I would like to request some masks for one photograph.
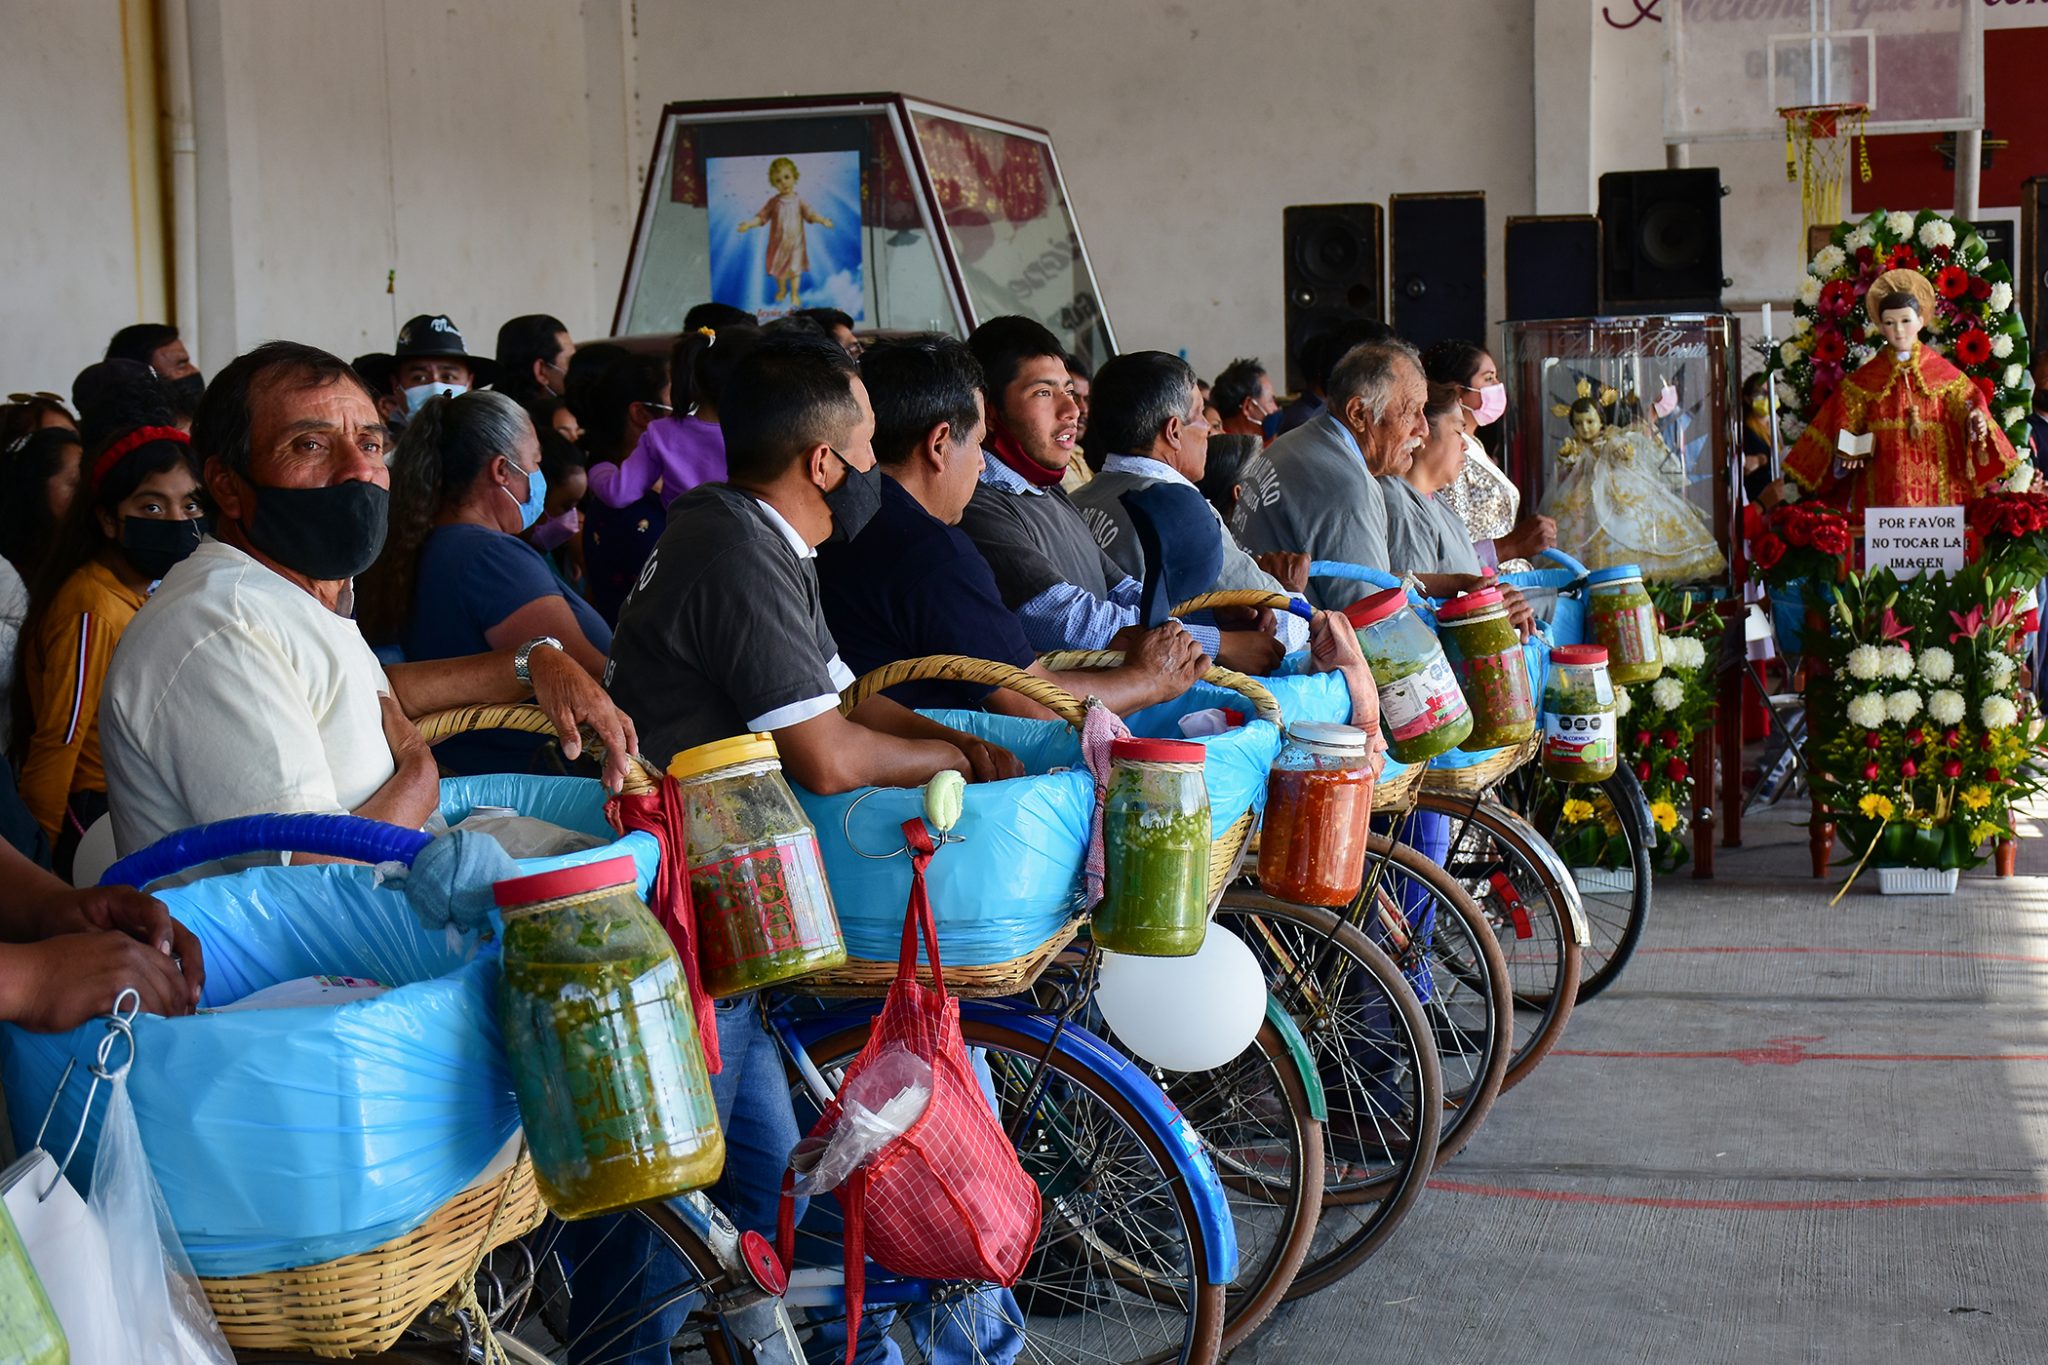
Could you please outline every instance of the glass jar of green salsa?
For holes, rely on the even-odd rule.
[[[1632,565],[1619,565],[1589,574],[1587,610],[1597,642],[1607,649],[1611,681],[1625,686],[1654,680],[1661,675],[1663,665],[1656,609],[1646,590],[1640,568]]]
[[[1618,767],[1618,739],[1614,691],[1607,664],[1607,650],[1599,645],[1559,646],[1552,650],[1550,675],[1544,692],[1542,765],[1547,775],[1563,783],[1598,783],[1614,775]]]
[[[1112,770],[1104,805],[1105,876],[1103,901],[1094,912],[1091,934],[1100,947],[1121,953],[1160,957],[1190,956],[1200,949],[1206,932],[1211,835],[1209,803],[1203,771],[1204,746],[1189,741],[1124,738],[1111,744]]]
[[[1470,735],[1458,746],[1465,751],[1482,751],[1522,744],[1534,735],[1537,725],[1537,709],[1520,636],[1510,619],[1505,601],[1496,587],[1486,587],[1447,602],[1438,610],[1439,636],[1445,655],[1474,716]]]
[[[711,1185],[722,1171],[726,1153],[681,966],[669,939],[636,892],[634,860],[624,857],[498,882],[493,889],[505,923],[499,1005],[506,1052],[540,1191],[550,1210],[566,1220],[592,1216]]]
[[[676,754],[667,772],[678,781],[684,806],[686,857],[696,924],[699,973],[706,992],[716,1000],[768,987],[845,964],[847,956],[814,830],[783,777],[772,734],[754,734],[712,742]]]
[[[1378,688],[1382,723],[1392,755],[1403,764],[1421,763],[1461,745],[1470,735],[1474,724],[1467,702],[1438,638],[1411,608],[1403,591],[1394,587],[1354,603],[1344,611],[1355,631]]]

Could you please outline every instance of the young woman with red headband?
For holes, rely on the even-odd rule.
[[[167,411],[145,411],[142,422],[124,426],[85,461],[81,484],[33,587],[14,693],[15,748],[22,757],[19,786],[27,806],[54,843],[56,871],[68,880],[78,839],[108,809],[97,722],[102,683],[119,637],[163,576],[197,546],[206,526],[207,506],[186,433],[172,426]]]

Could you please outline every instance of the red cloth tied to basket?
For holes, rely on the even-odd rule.
[[[914,873],[896,975],[867,1042],[840,1080],[841,1091],[883,1051],[899,1043],[931,1066],[932,1094],[923,1114],[834,1191],[843,1209],[848,1362],[853,1360],[861,1321],[865,1255],[896,1274],[936,1280],[972,1280],[1012,1286],[1023,1272],[1040,1227],[1041,1193],[1019,1162],[976,1077],[962,1036],[958,1000],[946,993],[924,872],[937,849],[922,821],[914,818],[903,825]],[[794,1262],[793,1174],[785,1174],[777,1244],[785,1268]],[[841,1104],[830,1103],[809,1136],[828,1136],[839,1120]],[[917,942],[921,932],[934,983],[928,988],[917,980]]]
[[[715,1009],[701,982],[696,945],[696,925],[687,867],[683,801],[677,779],[664,775],[656,794],[610,796],[605,809],[608,822],[622,834],[638,831],[650,833],[660,846],[659,867],[651,889],[650,908],[676,948],[686,980],[696,1027],[710,1073],[717,1074],[721,1069]]]

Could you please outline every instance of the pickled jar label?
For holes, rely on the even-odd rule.
[[[703,928],[698,944],[700,968],[715,973],[749,962],[833,946],[840,942],[836,922],[830,913],[816,838],[806,834],[689,869],[694,912]]]
[[[1638,605],[1619,603],[1604,606],[1596,604],[1592,613],[1597,636],[1615,662],[1625,664],[1644,664],[1658,662],[1659,655],[1655,608],[1645,600]]]
[[[1399,679],[1379,684],[1380,709],[1383,723],[1394,741],[1405,741],[1425,735],[1464,716],[1468,708],[1452,667],[1442,653],[1437,653],[1417,671]]]
[[[1543,717],[1544,731],[1544,759],[1549,762],[1599,767],[1615,762],[1617,721],[1610,713],[1564,714],[1545,712]]]

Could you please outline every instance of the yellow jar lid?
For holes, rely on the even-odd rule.
[[[715,770],[739,764],[763,760],[780,760],[772,733],[752,733],[723,739],[696,746],[677,754],[668,766],[667,774],[680,780],[687,780]]]

